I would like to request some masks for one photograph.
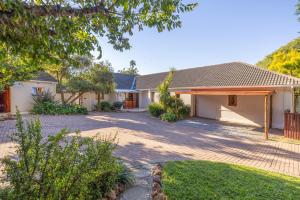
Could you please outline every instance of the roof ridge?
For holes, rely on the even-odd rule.
[[[177,72],[182,71],[195,69],[200,68],[204,68],[213,67],[215,66],[228,64],[239,63],[234,61],[232,62],[228,62],[216,64],[208,65],[204,65],[199,67],[198,65],[198,67],[194,67],[182,69],[178,69],[178,71],[175,67],[175,72]],[[138,75],[138,77],[145,76],[156,75],[166,73],[170,72],[169,71],[166,71],[162,72],[154,73],[143,75]]]
[[[263,68],[252,64],[247,63],[240,61],[236,61],[235,63],[245,64],[246,65],[260,70],[275,74],[276,75],[282,76],[288,78],[292,79],[296,81],[300,81],[300,78],[299,78],[292,76],[280,73],[266,69]]]

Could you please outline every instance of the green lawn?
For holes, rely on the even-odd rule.
[[[292,177],[244,166],[204,161],[173,161],[166,164],[163,169],[163,190],[170,200],[180,200],[215,199],[260,199],[264,200],[268,199],[272,200],[287,199],[300,200],[300,178]]]

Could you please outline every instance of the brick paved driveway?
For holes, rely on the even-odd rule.
[[[214,121],[199,119],[186,120],[175,123],[166,123],[150,117],[145,113],[107,113],[101,114],[93,113],[87,116],[42,116],[41,119],[43,124],[44,136],[54,134],[62,128],[69,128],[72,132],[79,128],[84,136],[92,136],[97,133],[104,134],[117,134],[118,142],[118,147],[116,155],[131,163],[145,163],[170,160],[189,159],[199,159],[216,161],[246,165],[268,170],[287,174],[295,176],[300,176],[300,145],[263,140],[262,133],[250,127],[222,125]],[[14,154],[14,150],[13,146],[9,141],[8,137],[14,130],[15,121],[10,121],[0,122],[0,158],[5,155]]]

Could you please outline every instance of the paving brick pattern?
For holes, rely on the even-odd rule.
[[[221,162],[240,164],[300,177],[300,145],[264,140],[262,130],[251,127],[243,126],[224,125],[212,120],[196,119],[186,120],[175,123],[166,123],[154,118],[149,117],[147,113],[91,113],[90,115],[84,116],[41,116],[44,136],[55,134],[62,128],[67,128],[73,131],[80,129],[82,136],[95,136],[97,133],[103,136],[108,135],[112,136],[116,135],[117,139],[118,147],[115,154],[129,163],[138,164],[144,164],[158,162],[163,162],[169,160],[180,160],[184,159],[209,160]],[[0,158],[6,155],[13,155],[15,150],[13,144],[9,142],[9,137],[15,130],[15,120],[0,122]],[[32,116],[26,116],[27,121]]]

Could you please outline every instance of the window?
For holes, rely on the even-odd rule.
[[[237,96],[235,95],[229,95],[228,98],[228,106],[237,106]]]
[[[41,87],[32,87],[32,95],[41,95],[43,92],[43,88]]]
[[[151,92],[151,102],[154,102],[155,92]]]

